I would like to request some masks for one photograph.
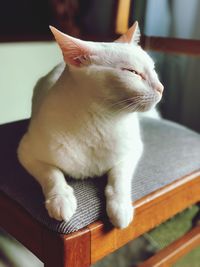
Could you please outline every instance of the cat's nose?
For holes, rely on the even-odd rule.
[[[154,89],[160,93],[161,95],[163,93],[164,87],[160,82],[154,85]]]

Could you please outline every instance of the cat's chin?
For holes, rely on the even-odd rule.
[[[131,112],[146,112],[154,108],[161,99],[161,95],[159,96],[157,95],[152,98],[145,101],[141,101],[141,103],[140,104],[131,106],[128,111]]]
[[[119,109],[119,113],[123,113],[127,114],[125,113],[141,112],[145,112],[149,111],[154,108],[155,108],[156,104],[160,101],[161,98],[157,99],[153,101],[146,102],[144,103],[141,101],[142,102],[135,105],[134,104],[132,105],[130,104],[126,107],[125,105],[123,108]]]
[[[160,100],[161,98],[156,101],[147,103],[145,105],[141,105],[141,107],[136,111],[139,112],[147,112],[155,108],[157,104]],[[134,110],[133,111],[134,113]]]

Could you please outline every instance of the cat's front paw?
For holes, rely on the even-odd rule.
[[[110,220],[113,225],[118,228],[125,228],[130,224],[133,219],[134,213],[134,208],[131,203],[131,201],[123,200],[121,200],[113,198],[114,199],[111,199],[107,200],[107,213]]]
[[[45,204],[46,208],[48,212],[49,216],[57,220],[61,221],[63,220],[67,222],[69,221],[75,212],[77,207],[77,201],[73,193],[71,192],[67,192],[63,194],[56,194],[46,199]]]

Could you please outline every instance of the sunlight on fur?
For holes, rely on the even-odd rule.
[[[26,170],[40,183],[46,200],[45,204],[50,217],[68,222],[75,212],[77,207],[77,202],[73,190],[67,183],[63,174],[69,175],[76,179],[83,179],[96,176],[108,175],[108,183],[105,190],[107,215],[114,226],[121,228],[127,227],[133,219],[134,212],[131,196],[131,185],[133,174],[142,154],[143,146],[140,133],[138,114],[148,111],[148,116],[159,117],[154,108],[162,97],[163,87],[159,80],[154,67],[154,62],[144,50],[138,44],[140,35],[137,21],[128,31],[113,43],[100,43],[83,41],[65,34],[52,27],[50,27],[63,54],[64,63],[57,66],[46,76],[40,79],[36,85],[34,90],[31,121],[27,133],[23,136],[18,149],[19,160]]]

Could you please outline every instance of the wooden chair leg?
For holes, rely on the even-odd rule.
[[[150,258],[138,266],[139,267],[164,267],[171,266],[180,258],[185,255],[189,252],[196,247],[200,245],[200,226],[198,225],[182,237],[177,240],[165,248],[160,251]]]
[[[90,237],[90,232],[87,228],[82,231],[76,234],[62,235],[56,234],[48,231],[44,232],[44,266],[47,267],[89,267],[91,262]]]

